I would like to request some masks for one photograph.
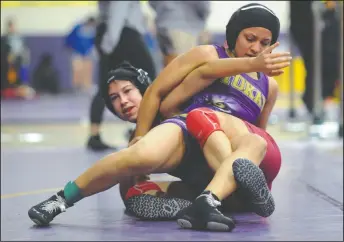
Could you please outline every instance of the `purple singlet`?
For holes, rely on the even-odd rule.
[[[254,124],[259,116],[265,104],[268,94],[268,77],[263,73],[258,74],[259,78],[257,81],[244,73],[239,75],[221,78],[217,80],[211,85],[191,98],[184,107],[183,113],[187,113],[196,108],[203,107],[211,108],[212,110],[227,113]],[[229,58],[224,48],[214,44],[220,58]]]

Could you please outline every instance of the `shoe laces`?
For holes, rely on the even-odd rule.
[[[221,206],[221,202],[216,200],[217,199],[212,198],[214,197],[209,194],[202,194],[198,197],[204,196],[206,200],[207,203],[211,206],[215,208],[218,208],[216,207]]]
[[[46,211],[51,214],[59,211],[60,208],[60,212],[65,212],[67,207],[66,205],[66,201],[62,197],[57,195],[56,198],[56,200],[49,200],[42,204],[41,209],[45,211]]]

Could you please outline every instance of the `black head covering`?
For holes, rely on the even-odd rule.
[[[142,95],[143,95],[151,83],[151,79],[149,78],[148,73],[141,69],[138,69],[133,66],[128,62],[125,61],[118,66],[114,69],[109,71],[106,80],[99,80],[102,81],[100,88],[101,94],[103,99],[104,99],[106,106],[111,112],[117,116],[108,93],[109,84],[113,81],[118,80],[127,80],[132,82],[134,86],[136,86],[139,90]]]
[[[236,41],[240,32],[244,29],[252,27],[262,27],[267,29],[271,31],[272,35],[271,45],[275,43],[279,37],[280,29],[280,22],[278,18],[272,10],[263,5],[256,3],[252,3],[243,6],[233,13],[226,27],[226,39],[228,44],[229,50],[233,51],[235,48]]]

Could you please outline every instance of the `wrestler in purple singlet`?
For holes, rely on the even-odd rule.
[[[259,79],[255,80],[244,73],[230,77],[226,77],[216,80],[213,84],[206,88],[201,92],[192,97],[182,108],[183,113],[163,121],[162,123],[175,123],[183,129],[186,151],[182,161],[178,167],[173,171],[168,173],[177,177],[190,184],[204,189],[211,179],[213,174],[205,159],[197,141],[188,133],[185,122],[186,114],[195,108],[204,107],[210,108],[215,111],[227,113],[246,121],[255,124],[262,110],[267,99],[268,91],[268,79],[265,74],[259,73]],[[229,58],[223,46],[214,45],[220,58]],[[194,171],[197,166],[197,172]]]
[[[246,121],[255,124],[263,108],[268,96],[268,77],[263,73],[258,73],[259,80],[254,79],[244,73],[234,76],[221,78],[217,80],[211,85],[201,92],[192,97],[185,106],[187,106],[183,111],[183,113],[187,113],[196,108],[201,107],[206,107],[216,111],[227,113]],[[214,45],[220,58],[229,58],[224,48],[220,46]]]

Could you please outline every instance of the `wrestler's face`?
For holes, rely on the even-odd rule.
[[[260,53],[266,48],[270,46],[272,38],[272,34],[271,31],[265,28],[259,27],[250,27],[252,28],[247,28],[242,30],[239,35],[237,39],[235,47],[235,51],[236,57],[254,57],[258,55]]]
[[[138,112],[142,98],[142,96],[138,89],[130,81],[124,80],[114,80],[109,85],[109,89],[108,93],[114,109],[118,116],[123,120],[131,122],[136,122]]]

